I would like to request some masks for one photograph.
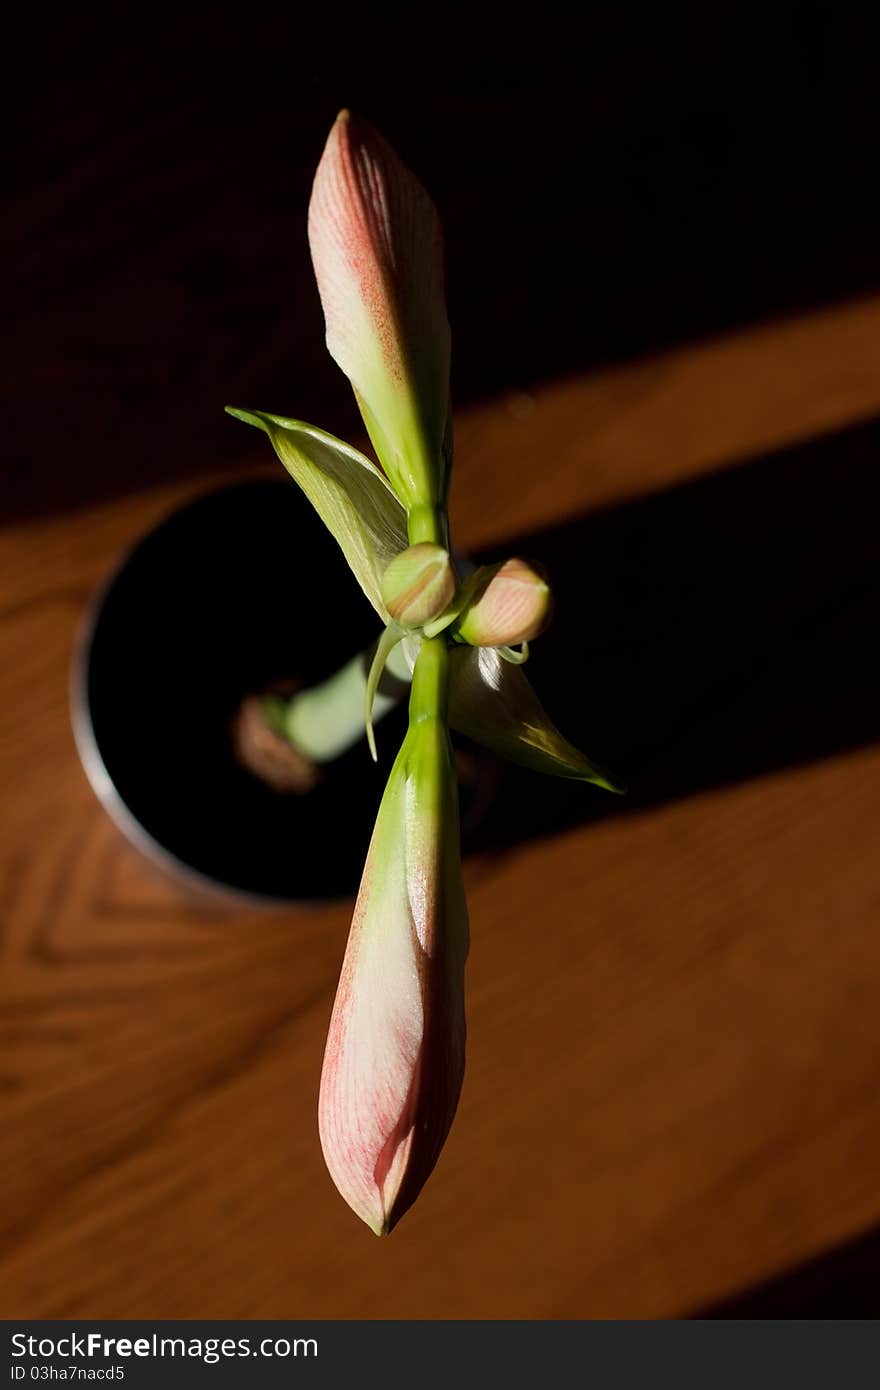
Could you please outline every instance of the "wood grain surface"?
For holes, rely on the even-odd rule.
[[[319,1065],[350,909],[248,911],[190,899],[123,841],[91,793],[73,747],[66,697],[72,648],[85,607],[101,577],[126,544],[200,485],[190,482],[8,527],[2,534],[3,723],[0,732],[2,999],[0,1003],[0,1312],[7,1317],[171,1317],[554,1318],[683,1316],[873,1229],[880,1220],[880,747],[872,716],[845,728],[852,681],[810,742],[683,788],[665,770],[681,759],[716,761],[721,740],[749,741],[773,663],[683,709],[674,746],[644,771],[652,794],[642,794],[636,756],[631,805],[606,816],[600,792],[583,791],[589,813],[547,834],[483,850],[465,864],[474,942],[468,972],[469,1059],[462,1104],[446,1150],[420,1201],[389,1240],[377,1242],[341,1203],[323,1168],[314,1120]],[[877,475],[872,419],[880,413],[880,299],[867,299],[474,407],[459,420],[453,519],[461,546],[500,546],[510,537],[666,497],[701,480],[748,478],[755,509],[780,452],[821,443],[822,499],[840,541],[832,569],[816,524],[817,589],[831,605],[818,626],[804,610],[786,619],[800,646],[783,649],[784,675],[805,654],[837,663],[877,641],[865,623],[876,614],[876,520],[839,491]],[[259,441],[242,436],[239,475],[267,467]],[[817,705],[816,688],[800,680],[787,724]],[[615,683],[613,645],[592,681]]]

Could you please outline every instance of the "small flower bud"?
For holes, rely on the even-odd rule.
[[[421,541],[396,556],[386,568],[382,583],[382,597],[391,618],[407,628],[420,627],[442,613],[452,600],[455,590],[455,577],[449,554],[439,545]]]
[[[507,561],[494,571],[490,569],[474,576],[475,596],[458,621],[457,634],[472,646],[499,646],[514,645],[531,640],[543,630],[550,616],[551,596],[547,581],[533,568],[522,559],[514,558]]]

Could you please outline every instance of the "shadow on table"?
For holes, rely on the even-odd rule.
[[[750,1290],[710,1306],[692,1315],[699,1319],[748,1320],[753,1319],[876,1319],[880,1313],[880,1229],[875,1229]]]
[[[519,552],[545,563],[559,599],[553,627],[534,644],[529,674],[549,712],[563,731],[599,761],[621,773],[631,786],[627,797],[617,798],[591,787],[512,769],[503,773],[501,793],[469,843],[471,850],[505,846],[597,817],[627,812],[869,743],[880,734],[880,574],[876,527],[880,504],[880,422],[874,421],[511,541],[483,559]]]
[[[880,491],[880,422],[872,421],[505,544],[497,554],[521,551],[546,563],[559,598],[554,628],[534,644],[529,673],[557,724],[587,751],[628,778],[631,791],[621,799],[588,786],[507,770],[491,810],[471,840],[471,848],[501,847],[607,815],[619,815],[870,743],[880,737],[880,548],[876,537]],[[876,1229],[766,1283],[694,1314],[700,1318],[873,1318],[880,1314],[880,1229]]]

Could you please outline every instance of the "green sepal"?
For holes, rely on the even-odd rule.
[[[374,762],[378,760],[372,716],[372,709],[377,689],[386,664],[392,651],[407,634],[405,628],[397,622],[391,622],[383,631],[377,644],[366,682],[364,702],[364,715],[366,735],[371,755]]]
[[[525,664],[529,658],[529,642],[523,641],[520,645],[519,652],[513,647],[506,645],[496,647],[495,649],[500,657],[509,664],[517,666]]]
[[[262,412],[226,407],[227,413],[266,432],[280,460],[308,498],[339,545],[359,584],[384,623],[389,617],[382,599],[381,579],[390,561],[408,545],[406,512],[382,473],[369,459],[339,439],[304,422]]]
[[[496,648],[456,646],[450,650],[449,673],[449,722],[452,727],[505,758],[540,772],[594,783],[616,793],[625,792],[624,784],[596,764],[562,736],[546,714],[524,673],[516,666],[502,659]]]

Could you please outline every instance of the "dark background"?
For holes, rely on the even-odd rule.
[[[347,388],[322,348],[322,323],[306,245],[305,218],[312,174],[336,110],[348,104],[372,118],[418,172],[439,204],[446,232],[456,403],[865,289],[880,280],[880,220],[876,203],[877,52],[859,6],[807,4],[725,5],[586,5],[578,11],[427,7],[382,16],[381,7],[184,4],[168,9],[121,4],[18,11],[8,20],[6,81],[11,120],[7,267],[15,343],[6,372],[5,507],[18,515],[59,510],[186,472],[200,473],[241,457],[252,442],[220,413],[227,399],[306,417],[348,434],[359,428]]]

